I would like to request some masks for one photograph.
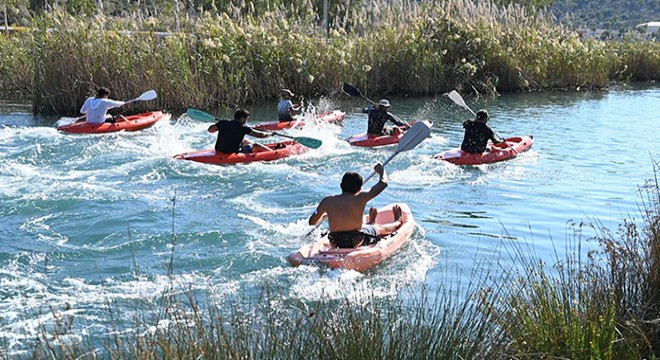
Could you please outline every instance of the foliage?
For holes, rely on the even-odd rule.
[[[542,7],[550,5],[556,1],[554,0],[497,0],[494,2],[505,5],[516,4],[524,5],[532,7]]]
[[[370,93],[414,95],[442,94],[453,89],[489,93],[554,89],[602,89],[613,81],[658,80],[660,66],[659,43],[649,41],[609,43],[582,39],[574,32],[555,24],[544,12],[514,5],[503,8],[488,2],[473,3],[467,0],[450,0],[440,3],[408,1],[392,2],[378,0],[368,4],[348,7],[327,32],[320,25],[314,5],[287,6],[271,9],[258,16],[248,4],[220,14],[202,11],[200,15],[181,17],[176,21],[170,16],[144,18],[141,14],[124,17],[99,17],[73,16],[62,8],[32,19],[33,31],[23,35],[24,42],[15,51],[22,56],[6,56],[2,72],[17,78],[5,80],[26,95],[32,96],[35,111],[46,114],[76,115],[82,101],[99,86],[108,86],[119,99],[131,98],[147,89],[155,89],[159,94],[156,106],[178,111],[191,106],[205,108],[241,106],[248,102],[269,101],[276,98],[281,87],[288,87],[310,96],[334,94],[346,79]],[[29,78],[23,74],[34,74],[31,85],[24,85]],[[167,31],[178,26],[179,32]]]
[[[660,18],[660,7],[657,0],[637,0],[631,1],[609,0],[592,1],[590,0],[556,0],[549,8],[562,23],[571,26],[572,28],[607,29],[617,31],[623,31],[632,30],[638,24],[653,21],[658,21]]]
[[[567,246],[566,259],[558,259],[551,270],[542,262],[533,260],[525,249],[518,247],[514,253],[519,263],[517,268],[504,270],[512,279],[503,292],[507,295],[498,306],[504,309],[499,322],[511,340],[510,354],[515,358],[527,357],[539,354],[551,358],[631,359],[655,358],[660,352],[660,257],[660,186],[656,177],[643,187],[641,193],[645,206],[642,216],[644,220],[642,228],[633,220],[624,221],[615,233],[600,224],[573,224],[573,243]],[[583,227],[592,227],[598,234],[588,241],[599,242],[599,250],[589,251],[587,260],[582,257]],[[655,163],[654,167],[656,175],[660,169]]]

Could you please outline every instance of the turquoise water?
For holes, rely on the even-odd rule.
[[[599,222],[614,229],[622,220],[639,214],[638,190],[653,175],[652,160],[660,154],[657,131],[660,108],[660,85],[638,85],[594,93],[509,94],[494,98],[465,98],[472,109],[489,108],[492,127],[503,136],[534,135],[534,148],[511,161],[476,167],[459,167],[432,159],[433,154],[458,146],[462,138],[461,122],[471,115],[445,98],[392,99],[392,112],[406,120],[428,119],[434,122],[433,136],[411,151],[400,154],[386,166],[391,178],[390,187],[370,204],[377,207],[394,202],[408,202],[419,225],[414,237],[397,255],[365,274],[311,267],[290,268],[285,256],[308,242],[306,221],[321,197],[338,192],[342,173],[352,169],[368,176],[376,162],[384,161],[396,147],[373,149],[351,148],[343,139],[366,129],[366,117],[358,111],[366,103],[340,95],[335,99],[320,99],[314,104],[320,109],[340,108],[348,113],[343,126],[312,126],[288,134],[321,138],[323,146],[300,156],[269,163],[234,166],[213,166],[171,159],[177,153],[213,147],[214,136],[206,132],[208,124],[182,116],[140,132],[99,135],[70,135],[56,132],[53,118],[31,117],[29,103],[0,102],[0,318],[0,339],[17,351],[36,335],[38,325],[53,323],[51,308],[61,311],[69,304],[80,331],[104,335],[111,327],[106,304],[121,309],[125,320],[135,317],[171,288],[170,271],[177,287],[208,293],[210,298],[222,298],[241,293],[259,294],[265,282],[283,299],[315,300],[356,295],[394,296],[404,287],[422,285],[441,288],[448,280],[459,279],[479,265],[496,259],[504,242],[528,244],[539,258],[550,260],[565,247],[572,223]],[[252,124],[273,119],[275,106],[250,106]],[[507,264],[504,256],[498,266]]]

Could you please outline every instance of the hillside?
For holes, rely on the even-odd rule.
[[[573,28],[606,29],[614,33],[621,32],[634,28],[638,24],[653,21],[660,21],[660,0],[556,0],[548,8],[557,18],[562,23]]]

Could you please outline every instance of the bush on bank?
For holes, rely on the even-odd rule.
[[[607,42],[581,39],[577,34],[553,23],[545,14],[514,5],[503,7],[487,2],[474,3],[467,0],[450,0],[439,2],[393,1],[378,0],[348,7],[327,33],[321,27],[314,6],[305,1],[254,14],[249,3],[221,14],[204,12],[180,18],[179,33],[159,34],[151,30],[167,30],[172,24],[171,18],[144,18],[74,17],[60,10],[47,13],[31,21],[34,30],[1,40],[0,56],[4,59],[0,72],[6,76],[7,89],[33,98],[35,112],[47,114],[76,114],[81,102],[98,86],[109,86],[118,98],[128,99],[152,87],[159,92],[159,108],[178,110],[193,106],[203,108],[230,106],[276,99],[279,88],[286,86],[309,96],[334,94],[345,80],[370,93],[406,95],[436,95],[452,90],[492,93],[510,91],[605,88],[612,81],[658,80],[660,76],[660,44],[653,42]]]

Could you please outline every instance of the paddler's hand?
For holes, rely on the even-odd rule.
[[[382,176],[384,172],[384,168],[382,164],[381,163],[377,163],[374,167],[374,171],[380,176],[382,177]]]

